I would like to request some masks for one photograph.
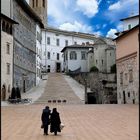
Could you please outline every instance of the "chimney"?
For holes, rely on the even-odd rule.
[[[85,43],[82,43],[82,46],[85,46]]]

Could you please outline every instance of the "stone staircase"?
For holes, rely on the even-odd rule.
[[[46,104],[50,103],[57,104],[84,104],[84,100],[83,102],[78,96],[76,96],[74,92],[62,75],[63,74],[57,73],[52,73],[48,74],[48,79],[45,90],[41,97],[33,103],[36,104]]]

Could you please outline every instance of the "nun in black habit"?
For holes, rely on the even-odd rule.
[[[53,131],[56,136],[57,134],[57,132],[61,132],[60,126],[61,122],[60,118],[59,113],[58,113],[56,108],[53,108],[53,110],[51,114],[50,120],[51,120],[50,128],[50,132],[53,133]]]

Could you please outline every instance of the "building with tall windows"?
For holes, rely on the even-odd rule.
[[[62,72],[65,70],[64,65],[65,65],[63,59],[64,61],[64,55],[61,51],[64,47],[74,45],[76,46],[77,44],[80,45],[89,44],[93,44],[100,38],[92,34],[78,32],[68,31],[58,29],[51,27],[47,26],[43,29],[42,30],[42,60],[43,72]],[[29,3],[30,7],[32,7],[35,12],[42,18],[43,22],[45,22],[46,20],[46,26],[47,24],[47,0],[43,0],[37,1],[39,0],[30,0]],[[100,45],[101,47],[101,44],[97,45],[99,46]],[[114,64],[114,59],[113,62]],[[108,40],[109,42],[109,39]],[[110,41],[111,43],[111,40]],[[108,50],[107,51],[108,53]],[[110,68],[110,65],[109,66]]]
[[[114,39],[116,42],[116,58],[117,76],[117,99],[119,104],[131,103],[136,104],[134,103],[139,103],[139,15],[134,15],[136,16],[132,16],[125,18],[121,19],[123,28],[123,31],[119,33],[117,33],[118,37],[115,39]]]
[[[79,32],[74,32],[66,31],[47,26],[47,0],[30,0],[29,3],[30,7],[40,16],[42,20],[45,25],[45,27],[46,28],[42,29],[42,67],[44,72],[60,72],[64,71],[64,66],[63,61],[64,57],[62,52],[61,51],[64,47],[70,45],[86,43],[88,42],[93,44],[97,37],[92,34],[81,33]]]
[[[0,50],[1,54],[1,99],[4,100],[8,98],[10,94],[12,86],[13,86],[13,25],[18,26],[18,23],[13,20],[7,16],[1,13],[1,52]],[[6,91],[5,92],[5,93],[2,92]]]
[[[42,63],[49,73],[50,72],[63,72],[64,70],[64,56],[62,52],[60,51],[66,46],[75,45],[80,44],[80,45],[88,43],[93,44],[97,39],[97,37],[93,35],[84,33],[76,32],[65,31],[49,27],[48,27],[42,31],[42,48],[44,53],[41,53],[45,56],[42,56]]]
[[[116,56],[117,74],[117,99],[119,104],[131,103],[136,104],[134,103],[139,103],[139,24],[128,31],[122,34],[115,39],[116,43]]]
[[[14,49],[14,77],[13,86],[18,86],[20,87],[22,92],[25,92],[30,89],[34,86],[36,85],[36,80],[39,75],[37,75],[38,68],[36,62],[38,56],[39,58],[39,51],[42,49],[38,49],[39,50],[37,53],[37,48],[40,46],[41,39],[40,35],[41,33],[40,31],[44,26],[41,19],[40,18],[31,8],[27,3],[26,1],[22,0],[13,0],[13,19],[19,23],[19,25],[15,27],[14,28],[13,37],[14,35],[14,43],[13,41]],[[41,29],[37,29],[37,27],[39,28]]]

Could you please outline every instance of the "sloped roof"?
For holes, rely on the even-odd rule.
[[[63,52],[67,49],[70,48],[75,49],[79,48],[77,49],[84,49],[82,48],[86,49],[93,48],[93,46],[89,46],[76,44],[74,45],[72,45],[64,47],[61,51],[62,52]]]
[[[69,36],[81,37],[82,38],[93,39],[94,40],[98,38],[99,37],[97,37],[93,34],[78,32],[72,31],[68,31],[56,28],[48,26],[44,29],[43,30],[50,32],[52,32],[58,34],[63,34]]]
[[[125,20],[135,18],[140,16],[138,15],[134,15],[136,16],[131,16],[126,18],[120,19],[120,21],[124,21]]]
[[[100,38],[96,41],[95,41],[94,45],[103,44],[108,44],[102,39]]]
[[[19,23],[5,15],[1,13],[0,17],[1,15],[1,19],[2,18],[8,21],[13,24],[17,24]]]
[[[131,29],[121,34],[121,35],[114,39],[112,40],[117,40],[121,38],[123,36],[136,29],[137,28],[139,28],[139,24],[137,25]]]

